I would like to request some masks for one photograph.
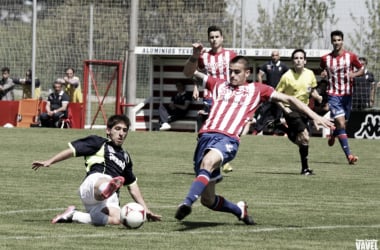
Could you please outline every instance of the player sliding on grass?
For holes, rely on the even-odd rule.
[[[127,186],[129,193],[133,200],[145,207],[148,220],[155,221],[161,220],[161,216],[153,213],[148,209],[141,193],[135,176],[132,171],[132,161],[129,154],[121,148],[127,136],[130,124],[129,119],[123,115],[115,115],[108,118],[106,132],[108,139],[94,135],[79,139],[69,143],[69,148],[44,161],[34,161],[31,166],[35,171],[42,167],[48,167],[55,163],[74,157],[84,156],[87,174],[79,189],[80,197],[86,209],[86,213],[77,211],[74,206],[69,206],[64,213],[58,215],[52,219],[52,223],[76,222],[101,226],[108,224],[120,224],[119,190],[123,185]]]
[[[213,102],[209,117],[199,131],[198,142],[194,155],[194,168],[196,176],[190,187],[188,194],[178,208],[175,215],[176,219],[181,220],[191,213],[192,204],[200,197],[202,205],[215,211],[231,213],[248,225],[256,224],[248,214],[246,202],[242,201],[235,204],[215,193],[216,183],[222,179],[219,167],[235,158],[238,149],[240,140],[239,136],[247,120],[252,117],[255,111],[261,103],[269,100],[275,102],[281,102],[289,104],[308,116],[313,120],[316,126],[321,125],[327,127],[332,127],[333,125],[329,120],[319,116],[315,113],[305,104],[294,97],[277,92],[270,86],[259,83],[248,83],[247,79],[250,74],[250,66],[248,60],[242,56],[237,56],[230,61],[229,68],[230,76],[229,81],[211,78],[200,72],[196,71],[194,73],[195,77],[202,78],[205,86],[208,90],[212,92]],[[184,67],[192,67],[202,50],[202,45],[198,43],[193,44],[193,54]]]

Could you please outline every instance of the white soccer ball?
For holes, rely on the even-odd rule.
[[[122,224],[128,228],[132,229],[136,229],[142,226],[146,219],[146,212],[143,206],[137,203],[133,202],[129,203],[128,203],[121,208],[120,220]]]

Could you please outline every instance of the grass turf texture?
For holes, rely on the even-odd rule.
[[[32,160],[43,160],[67,147],[67,142],[90,134],[104,135],[104,130],[12,129],[0,128],[2,148],[0,152],[1,185],[0,220],[0,249],[284,249],[355,249],[355,239],[380,239],[379,153],[380,140],[350,140],[351,149],[360,157],[357,165],[349,166],[338,144],[328,148],[326,138],[312,138],[309,157],[310,167],[316,172],[315,176],[301,176],[298,149],[284,137],[258,136],[243,136],[238,155],[232,163],[234,171],[226,175],[223,181],[217,185],[217,192],[232,201],[246,200],[249,205],[249,210],[257,222],[258,226],[246,226],[230,214],[213,212],[195,203],[192,214],[179,223],[173,218],[176,208],[186,194],[193,178],[192,157],[196,142],[196,135],[192,133],[160,132],[130,132],[124,146],[131,154],[141,190],[152,211],[163,216],[163,221],[158,223],[145,223],[141,229],[129,230],[121,226],[94,227],[90,225],[72,224],[50,224],[50,219],[73,203],[80,210],[84,210],[76,192],[85,174],[83,158],[73,158],[36,172],[31,169]],[[131,200],[125,188],[121,192],[121,201],[124,205]]]

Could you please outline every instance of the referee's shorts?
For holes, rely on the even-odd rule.
[[[288,114],[284,112],[284,116],[286,120],[288,126],[287,133],[289,139],[293,142],[295,142],[297,134],[305,130],[305,127],[309,132],[309,118],[297,111],[292,111],[292,112]]]

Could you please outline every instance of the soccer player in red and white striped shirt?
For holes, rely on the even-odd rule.
[[[331,42],[333,46],[333,51],[330,53],[321,57],[320,66],[323,71],[321,75],[323,78],[327,77],[328,83],[327,90],[329,107],[331,118],[333,118],[336,128],[330,136],[328,142],[328,146],[333,146],[335,141],[335,137],[338,137],[341,146],[350,165],[358,161],[358,157],[352,154],[348,143],[348,139],[346,131],[346,122],[349,118],[351,110],[352,104],[353,78],[363,75],[364,71],[364,67],[358,59],[358,58],[354,53],[344,50],[343,43],[344,33],[338,30],[332,32],[331,33]]]
[[[191,186],[188,193],[183,202],[179,206],[175,215],[176,219],[181,220],[191,213],[192,204],[200,197],[202,205],[214,211],[231,213],[248,225],[255,225],[252,217],[248,215],[246,202],[241,201],[236,204],[229,201],[223,197],[215,194],[216,183],[223,179],[219,169],[223,164],[233,160],[237,153],[240,141],[239,135],[243,127],[247,121],[247,117],[251,117],[260,104],[265,101],[283,102],[295,107],[301,112],[310,117],[317,124],[327,127],[334,126],[329,120],[319,116],[315,113],[305,104],[294,97],[283,94],[275,91],[271,86],[260,83],[248,83],[247,78],[251,74],[248,60],[242,56],[238,56],[231,60],[229,66],[230,80],[224,80],[213,78],[197,71],[192,74],[197,77],[203,79],[204,86],[212,92],[213,101],[213,105],[209,116],[199,132],[197,146],[194,155],[194,168],[196,177]],[[193,44],[193,55],[186,63],[185,68],[193,67],[199,56],[202,49],[201,44]]]
[[[229,78],[229,73],[228,69],[229,63],[235,56],[236,58],[236,53],[231,50],[227,50],[223,48],[223,36],[221,28],[217,26],[210,26],[208,29],[208,38],[211,48],[209,51],[202,53],[198,60],[198,67],[201,71],[205,70],[210,77],[228,80]]]
[[[207,33],[208,35],[208,40],[211,48],[207,51],[202,49],[200,56],[194,64],[193,67],[186,71],[184,71],[185,75],[189,77],[193,75],[194,71],[197,70],[202,72],[211,77],[220,79],[229,80],[229,70],[228,72],[229,62],[236,56],[235,52],[231,50],[227,50],[223,48],[223,41],[224,41],[222,29],[217,26],[213,25],[208,27]],[[205,88],[203,92],[203,97],[204,109],[199,112],[198,123],[198,127],[201,127],[203,123],[207,118],[212,104],[212,93]],[[197,100],[199,97],[199,93],[198,86],[194,84],[193,98]],[[223,166],[223,171],[227,173],[233,170],[229,163]]]

